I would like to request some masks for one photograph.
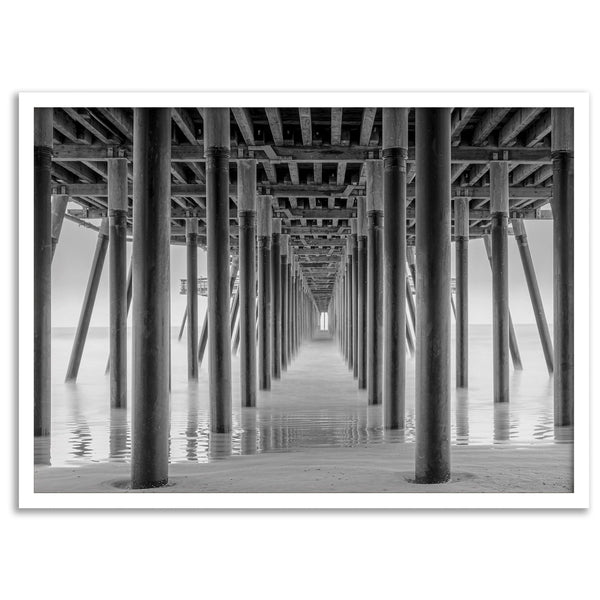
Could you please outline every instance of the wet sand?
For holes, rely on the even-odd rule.
[[[574,491],[572,474],[573,444],[521,448],[477,447],[452,447],[453,479],[448,484],[420,485],[411,482],[414,470],[414,444],[352,448],[326,449],[305,449],[294,452],[236,456],[203,464],[171,464],[169,486],[149,491],[156,493],[199,492],[243,493],[362,492],[383,493],[387,492],[486,493],[492,492],[567,493]],[[106,463],[81,467],[35,467],[35,492],[131,492],[125,483],[129,477],[129,464]]]

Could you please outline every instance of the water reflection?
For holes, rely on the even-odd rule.
[[[187,412],[187,422],[185,432],[185,437],[186,441],[185,452],[187,460],[193,462],[198,462],[198,432],[199,426],[198,403],[196,391],[197,385],[196,383],[192,382],[188,393]]]
[[[493,418],[493,439],[495,444],[502,444],[508,442],[510,439],[510,402],[503,402],[501,403],[494,403]]]
[[[51,466],[51,436],[40,436],[34,438],[34,465],[44,465]]]
[[[109,459],[117,461],[125,461],[129,456],[129,431],[126,408],[110,408],[110,415],[109,453]]]
[[[247,455],[256,454],[258,442],[257,421],[257,408],[241,408],[241,454]]]
[[[91,432],[86,418],[81,410],[81,395],[76,384],[66,384],[67,407],[70,412],[70,419],[67,425],[70,429],[71,435],[69,439],[72,448],[71,455],[76,458],[86,458],[91,456],[92,438]]]
[[[455,401],[456,442],[457,445],[468,445],[469,441],[469,394],[467,389],[457,388],[456,392]]]
[[[258,408],[242,409],[239,403],[239,389],[234,386],[233,429],[230,436],[210,434],[210,404],[206,372],[202,371],[198,385],[187,381],[187,352],[185,343],[176,344],[176,331],[173,346],[173,383],[171,401],[170,462],[204,462],[232,455],[290,451],[302,448],[324,448],[357,447],[385,443],[413,443],[415,436],[415,397],[414,364],[407,371],[405,430],[384,430],[382,406],[368,406],[366,390],[358,390],[338,352],[336,344],[325,340],[306,347],[271,391],[261,391],[257,397]],[[572,442],[572,428],[555,428],[553,423],[552,378],[548,378],[535,327],[518,331],[525,369],[511,374],[510,405],[494,405],[492,396],[490,329],[473,326],[469,336],[472,343],[470,388],[456,391],[452,399],[453,430],[452,443],[457,445]],[[57,369],[53,376],[52,445],[49,439],[35,440],[34,457],[36,464],[70,465],[96,461],[129,460],[131,444],[131,415],[124,410],[110,409],[108,383],[102,375],[106,354],[106,339],[90,337],[88,361],[98,358],[96,366],[88,364],[76,386],[63,384],[64,369]],[[53,347],[53,355],[59,363],[62,347],[64,363],[68,361],[72,338],[71,334],[61,347]],[[235,358],[232,363],[232,381],[239,381],[239,364]],[[101,376],[94,380],[96,370]]]
[[[232,433],[211,433],[209,435],[209,439],[208,454],[211,459],[222,459],[231,456],[232,452]]]

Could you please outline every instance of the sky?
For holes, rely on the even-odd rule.
[[[97,233],[65,219],[52,266],[52,326],[57,327],[76,327],[79,316],[97,240]],[[482,238],[469,243],[469,322],[473,324],[492,324],[491,273]],[[525,221],[531,253],[546,314],[550,325],[552,321],[552,220]],[[514,238],[509,237],[509,287],[511,312],[514,324],[531,324],[535,322],[517,246]],[[186,277],[186,252],[184,246],[171,245],[171,279],[172,325],[180,325],[185,309],[185,296],[179,293],[180,279]],[[108,273],[108,257],[105,262],[90,327],[107,327],[109,322]],[[206,275],[206,253],[199,250],[199,275]],[[206,299],[199,296],[199,312],[204,315]],[[452,276],[454,276],[454,245],[452,245]],[[131,243],[128,243],[127,254],[128,264],[131,254]]]

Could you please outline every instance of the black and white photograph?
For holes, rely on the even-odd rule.
[[[2,222],[1,251],[4,411],[2,544],[4,597],[73,600],[204,598],[211,600],[366,600],[397,597],[418,600],[580,600],[597,596],[599,376],[600,218],[596,197],[600,96],[598,20],[589,2],[550,3],[533,0],[418,2],[304,0],[298,3],[257,0],[253,2],[19,0],[2,6]]]
[[[411,495],[434,494],[441,507],[447,494],[462,494],[468,504],[491,492],[496,503],[504,501],[498,493],[544,506],[573,505],[588,480],[575,478],[575,212],[587,212],[586,200],[575,200],[575,130],[588,122],[584,95],[531,94],[526,104],[503,103],[494,94],[473,97],[481,102],[462,106],[462,98],[431,94],[401,108],[382,93],[383,106],[359,105],[360,95],[330,95],[333,105],[294,106],[294,93],[278,97],[285,102],[233,106],[242,98],[230,93],[230,106],[198,106],[203,99],[178,96],[178,106],[153,106],[134,95],[130,106],[58,105],[49,94],[43,103],[21,113],[33,122],[34,319],[33,379],[33,495],[40,499],[52,494],[118,494],[136,498],[141,494],[192,494],[201,507],[203,494],[269,494],[337,495],[341,507],[350,494],[370,494],[374,505],[411,505]]]

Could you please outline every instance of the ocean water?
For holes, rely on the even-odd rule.
[[[406,425],[405,430],[392,432],[382,429],[382,407],[367,407],[366,391],[359,390],[334,340],[323,332],[305,342],[296,358],[269,392],[259,392],[256,409],[240,408],[238,357],[232,356],[233,412],[233,430],[231,434],[210,434],[209,426],[208,371],[206,359],[202,364],[198,384],[187,382],[186,334],[177,341],[178,327],[172,328],[172,370],[170,463],[221,460],[233,455],[293,451],[308,447],[345,447],[414,442],[415,359],[407,360]],[[524,368],[520,371],[511,370],[510,404],[494,405],[492,397],[491,325],[471,325],[469,333],[469,390],[454,389],[454,361],[453,366],[451,424],[453,445],[527,446],[533,444],[550,444],[572,441],[572,430],[555,430],[553,422],[552,378],[547,372],[536,327],[532,325],[515,326]],[[50,446],[39,444],[36,448],[36,462],[58,466],[73,466],[101,462],[130,460],[131,382],[128,409],[110,409],[109,382],[104,372],[108,354],[108,328],[92,328],[88,335],[77,384],[65,384],[64,379],[75,332],[75,328],[55,328],[52,341],[52,431]],[[129,331],[129,353],[131,348],[131,335]]]

